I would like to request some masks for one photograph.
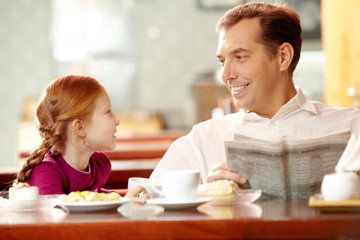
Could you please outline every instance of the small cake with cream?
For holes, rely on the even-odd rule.
[[[38,187],[34,186],[30,186],[28,183],[24,183],[20,182],[21,183],[15,183],[14,182],[13,187],[10,187],[9,192],[9,200],[14,201],[26,201],[37,200],[39,197],[39,191]]]
[[[206,190],[207,195],[211,197],[214,202],[230,202],[234,200],[236,195],[236,193],[239,187],[236,183],[230,180],[217,180],[207,184],[207,192]]]

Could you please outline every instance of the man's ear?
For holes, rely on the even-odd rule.
[[[72,127],[75,133],[80,137],[84,137],[86,135],[85,132],[85,127],[83,121],[82,121],[78,119],[74,119],[72,123]]]
[[[290,44],[286,42],[279,47],[280,70],[283,71],[289,70],[288,69],[292,61],[294,54],[294,50],[291,44]]]

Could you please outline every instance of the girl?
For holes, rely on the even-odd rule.
[[[73,191],[80,191],[85,190],[107,192],[103,187],[111,171],[111,164],[109,159],[102,151],[114,149],[116,145],[115,140],[116,127],[120,122],[112,112],[110,100],[103,85],[91,77],[70,75],[56,79],[47,86],[36,111],[38,129],[42,139],[40,146],[32,152],[17,176],[17,182],[27,182],[31,185],[38,186],[40,194],[67,194]],[[137,189],[127,194],[133,196],[143,189]]]

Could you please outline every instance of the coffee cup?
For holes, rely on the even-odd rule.
[[[130,190],[138,186],[142,186],[150,197],[152,198],[159,197],[159,193],[155,192],[153,188],[158,186],[159,185],[155,182],[150,180],[151,179],[140,177],[132,177],[128,179],[128,190]],[[151,184],[155,186],[153,187],[150,184],[150,182],[154,182]]]
[[[152,187],[154,191],[165,197],[166,200],[179,202],[184,201],[190,201],[194,199],[198,186],[200,182],[200,174],[199,170],[177,170],[175,171],[171,171],[161,172],[159,175],[159,181],[161,185],[161,190],[158,186],[154,186],[154,182],[152,182]]]
[[[347,200],[351,198],[357,197],[360,191],[360,186],[359,177],[355,173],[351,172],[338,172],[330,174],[324,176],[321,186],[321,192],[323,196],[325,201],[340,201]]]

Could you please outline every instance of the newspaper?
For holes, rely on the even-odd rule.
[[[229,169],[239,173],[246,177],[253,189],[261,189],[263,194],[275,197],[297,199],[307,198],[312,194],[320,191],[321,183],[324,175],[333,172],[338,161],[343,153],[348,141],[350,137],[350,131],[341,132],[334,134],[311,139],[295,140],[282,136],[260,132],[252,129],[237,129],[234,135],[233,141],[225,141],[226,155]]]

